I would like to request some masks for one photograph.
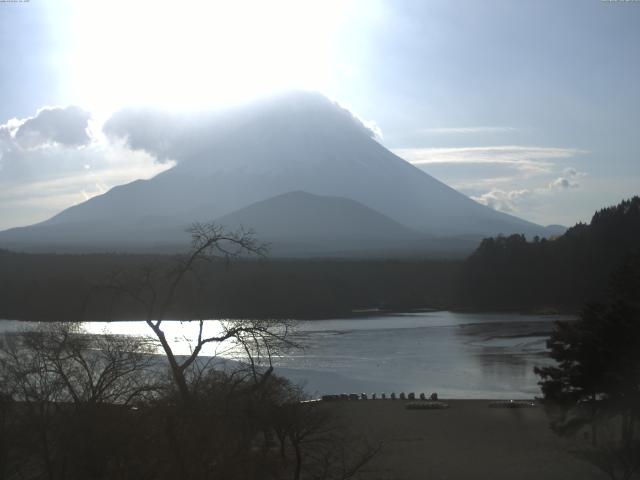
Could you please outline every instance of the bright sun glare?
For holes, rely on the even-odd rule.
[[[346,1],[332,0],[311,3],[298,0],[274,1],[216,1],[164,2],[145,0],[132,2],[73,2],[72,53],[69,61],[74,94],[80,103],[97,111],[108,111],[123,105],[153,105],[171,108],[197,108],[235,101],[281,89],[296,88],[323,90],[336,67],[334,53],[339,48],[338,33],[353,5]]]

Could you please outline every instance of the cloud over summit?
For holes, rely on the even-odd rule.
[[[154,155],[158,161],[163,162],[176,155],[176,144],[179,140],[190,128],[186,118],[156,109],[135,109],[127,108],[116,112],[103,124],[103,131],[109,138],[123,141],[128,147],[134,150],[144,150]]]
[[[340,130],[363,135],[379,140],[382,134],[375,122],[363,120],[348,109],[318,93],[302,91],[292,91],[259,100],[247,105],[240,105],[226,109],[186,113],[174,113],[157,109],[124,109],[114,113],[104,124],[103,131],[109,137],[123,140],[132,150],[142,150],[154,155],[159,162],[174,160],[178,162],[205,160],[212,161],[210,153],[223,139],[234,138],[240,142],[242,137],[270,136],[279,137],[288,134],[294,136],[302,131],[322,136],[323,132]]]

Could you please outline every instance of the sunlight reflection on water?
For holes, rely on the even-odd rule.
[[[273,358],[276,371],[298,382],[304,383],[307,391],[314,394],[350,392],[412,391],[429,393],[436,391],[442,396],[465,398],[530,398],[539,394],[533,366],[551,362],[546,355],[545,341],[555,321],[571,317],[493,313],[460,313],[441,311],[383,315],[373,317],[297,322],[292,339],[302,347],[289,350]],[[164,321],[163,327],[176,354],[188,354],[198,332],[198,322]],[[87,332],[132,335],[151,335],[151,329],[143,322],[88,323],[83,325]],[[201,355],[237,358],[243,356],[228,342],[222,345],[207,344]],[[219,335],[223,330],[223,320],[206,321],[204,335]],[[34,324],[4,321],[0,325],[0,331],[11,331]]]

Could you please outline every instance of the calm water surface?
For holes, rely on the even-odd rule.
[[[303,385],[310,394],[365,392],[437,392],[442,398],[530,398],[540,393],[532,367],[550,363],[546,354],[545,341],[555,321],[571,318],[562,316],[477,313],[459,313],[439,311],[389,315],[352,319],[340,319],[298,322],[293,338],[303,348],[290,351],[274,359],[276,371]],[[166,322],[167,337],[171,338],[177,353],[189,353],[189,340],[195,338],[196,325],[184,322]],[[85,323],[86,331],[138,335],[151,333],[144,322]],[[9,331],[31,325],[4,320],[0,325],[0,330]],[[231,357],[228,346],[215,349],[211,346],[204,354]],[[219,321],[209,321],[206,326],[210,333],[221,330]]]
[[[320,322],[301,322],[296,336],[307,348],[277,359],[276,365],[284,369],[286,376],[304,382],[308,391],[320,393],[364,392],[437,392],[441,397],[460,398],[530,398],[540,393],[532,367],[551,363],[546,351],[545,343],[554,321],[570,317],[505,314],[456,313],[443,311],[383,316],[364,319],[327,320]]]

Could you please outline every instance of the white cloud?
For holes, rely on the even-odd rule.
[[[367,120],[362,117],[352,108],[348,104],[342,103],[335,99],[329,99],[337,106],[348,114],[354,120],[356,124],[361,124],[371,137],[378,141],[383,141],[383,133],[381,128],[376,121],[372,120]]]
[[[162,162],[176,156],[180,152],[188,151],[194,147],[194,143],[181,144],[180,140],[183,132],[192,130],[186,118],[167,112],[154,109],[129,109],[120,110],[109,117],[103,126],[102,130],[111,141],[120,142],[135,150],[141,150],[149,152]]]
[[[575,182],[573,182],[569,179],[565,177],[559,177],[549,183],[548,188],[551,189],[560,189],[577,188],[579,185]]]
[[[510,176],[487,176],[489,177],[475,178],[451,179],[453,180],[445,182],[451,187],[464,192],[467,191],[487,190],[501,185],[506,186],[510,185],[518,181],[518,177]]]
[[[146,108],[128,108],[117,111],[104,124],[103,131],[109,138],[123,140],[131,149],[148,151],[160,161],[170,159],[180,162],[194,158],[202,158],[202,153],[216,147],[220,140],[230,133],[236,136],[241,129],[248,135],[265,135],[265,125],[279,125],[284,131],[299,124],[331,125],[346,131],[358,131],[378,140],[382,139],[382,131],[375,122],[363,120],[348,108],[318,93],[302,91],[291,91],[261,99],[246,105],[238,105],[224,109],[203,111],[189,114],[183,112],[178,114],[165,110]]]
[[[19,145],[25,148],[34,148],[53,143],[68,146],[80,146],[87,145],[91,140],[88,133],[88,123],[91,115],[77,106],[69,106],[67,107],[49,107],[40,109],[35,116],[19,121],[14,120],[4,126]]]
[[[472,198],[480,203],[501,211],[509,213],[518,213],[525,204],[544,196],[548,196],[561,191],[578,188],[580,185],[575,179],[587,175],[583,172],[579,172],[573,167],[564,168],[563,176],[558,177],[551,181],[547,185],[534,188],[528,188],[508,190],[503,190],[499,188],[493,188],[489,191],[480,195],[472,196]]]
[[[381,129],[379,125],[375,121],[371,120],[364,120],[357,116],[351,112],[354,116],[357,119],[363,124],[365,128],[371,132],[371,137],[379,141],[383,141],[383,134]]]
[[[547,188],[550,190],[557,189],[563,190],[561,189],[577,188],[580,186],[576,179],[587,175],[583,172],[579,172],[574,167],[568,167],[564,169],[562,176],[558,177],[549,183]]]
[[[433,135],[467,134],[505,133],[514,132],[519,130],[513,127],[491,126],[472,126],[468,127],[447,127],[425,128],[418,130],[418,133]]]
[[[506,165],[523,171],[540,172],[551,172],[556,164],[552,160],[572,157],[586,152],[582,150],[571,148],[500,145],[501,146],[475,147],[431,148],[409,148],[393,149],[394,153],[415,165],[440,164],[487,164]]]
[[[14,119],[0,126],[0,229],[29,224],[44,220],[64,209],[106,191],[114,186],[142,178],[148,178],[172,166],[171,162],[160,164],[155,157],[146,152],[132,150],[121,142],[90,136],[86,131],[88,114],[80,110],[58,109],[40,110],[35,117],[20,120]]]
[[[523,199],[531,196],[532,192],[526,189],[506,191],[498,189],[493,189],[488,192],[476,197],[472,197],[475,201],[488,206],[494,209],[509,213],[512,213],[518,211],[519,204]]]
[[[538,201],[579,187],[578,179],[586,174],[573,167],[567,167],[566,162],[588,152],[575,148],[510,145],[495,145],[497,146],[434,148],[407,148],[394,150],[394,152],[414,165],[426,169],[444,182],[465,193],[478,202],[500,211],[518,214],[526,213]]]

